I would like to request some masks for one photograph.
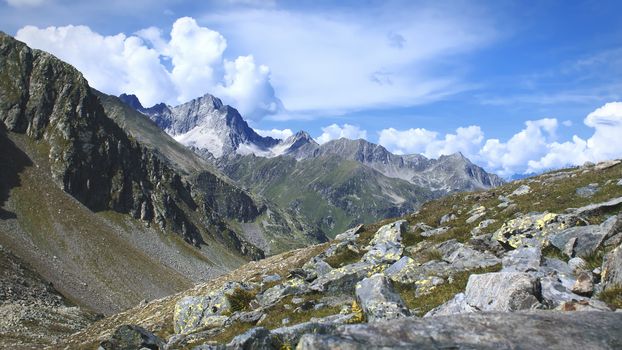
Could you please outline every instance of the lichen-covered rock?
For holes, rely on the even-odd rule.
[[[508,252],[503,256],[502,261],[503,267],[502,272],[526,272],[537,271],[542,261],[541,251],[539,247],[521,247]]]
[[[506,245],[513,248],[517,248],[521,246],[542,246],[547,244],[549,235],[562,230],[568,226],[558,214],[550,213],[537,213],[522,216],[505,222],[501,228],[494,233],[493,238]]]
[[[362,258],[363,261],[373,264],[388,263],[394,262],[400,259],[403,253],[403,246],[401,242],[402,238],[402,234],[406,231],[407,222],[404,220],[400,220],[389,224],[382,226],[376,233],[367,247],[368,251]]]
[[[538,279],[526,273],[510,272],[497,272],[470,276],[467,285],[465,292],[465,302],[470,306],[480,311],[513,311],[533,309],[542,307],[538,299],[540,292],[540,285]]]
[[[364,279],[356,285],[356,296],[365,314],[368,321],[387,320],[409,316],[410,313],[399,294],[396,293],[390,281],[384,275],[377,274]]]
[[[139,326],[133,325],[123,325],[118,327],[110,339],[102,342],[99,346],[98,350],[131,350],[150,349],[155,350],[164,349],[165,343],[159,338],[147,330]]]

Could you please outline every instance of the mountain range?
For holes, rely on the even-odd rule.
[[[161,103],[148,108],[143,107],[136,95],[123,94],[119,98],[133,108],[145,115],[176,140],[194,151],[241,185],[292,211],[330,236],[342,231],[357,223],[367,223],[390,217],[399,216],[414,210],[425,201],[458,191],[486,189],[501,185],[503,180],[473,164],[460,153],[429,160],[421,155],[396,155],[379,145],[363,140],[337,139],[320,145],[304,130],[284,140],[261,136],[251,128],[236,109],[223,104],[221,100],[209,94],[177,106],[171,106]]]

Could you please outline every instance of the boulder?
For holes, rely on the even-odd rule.
[[[581,272],[577,277],[577,279],[571,290],[575,294],[586,296],[591,296],[593,292],[594,288],[593,279],[591,274],[586,272]]]
[[[410,313],[399,294],[396,293],[389,279],[379,273],[364,279],[356,285],[356,297],[364,312],[368,321],[389,320],[409,316]]]
[[[465,302],[470,306],[480,311],[515,311],[539,308],[541,305],[538,299],[540,295],[540,284],[538,279],[526,273],[512,272],[497,272],[470,276],[465,291]]]
[[[394,262],[400,259],[403,253],[402,236],[406,229],[407,223],[405,220],[400,220],[389,224],[382,226],[376,233],[370,242],[367,248],[368,252],[362,257],[362,260],[371,264],[390,263]]]
[[[550,311],[534,311],[526,313],[474,313],[459,315],[418,318],[406,318],[387,322],[353,325],[345,325],[328,334],[305,334],[298,344],[297,350],[349,349],[488,349],[552,349],[557,350],[580,349],[617,349],[622,347],[622,313],[566,313]]]
[[[554,233],[549,236],[549,240],[550,244],[556,247],[570,257],[579,256],[587,256],[595,252],[601,245],[606,237],[607,233],[603,226],[604,225],[590,225],[586,226],[579,226],[568,228],[560,232]]]
[[[114,333],[110,339],[100,343],[99,350],[131,350],[150,349],[155,350],[164,349],[165,343],[159,338],[147,330],[139,326],[133,325],[122,325],[116,329]]]
[[[503,256],[502,261],[503,267],[502,272],[530,272],[538,270],[542,261],[541,251],[539,247],[521,247],[508,252]]]

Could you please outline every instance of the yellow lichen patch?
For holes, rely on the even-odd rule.
[[[355,315],[346,322],[350,324],[360,323],[364,322],[365,318],[364,312],[358,302],[356,300],[352,302],[351,311],[351,312]]]

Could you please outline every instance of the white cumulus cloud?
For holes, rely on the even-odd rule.
[[[194,18],[184,17],[174,21],[169,39],[165,38],[161,30],[154,27],[147,28],[128,36],[122,33],[111,36],[100,35],[86,26],[70,26],[41,28],[27,25],[18,31],[16,37],[33,47],[50,52],[75,66],[82,72],[93,87],[110,94],[135,93],[146,107],[161,102],[173,104],[181,103],[208,93],[212,93],[238,109],[245,118],[259,119],[268,114],[275,114],[282,106],[270,82],[270,70],[267,66],[256,64],[252,55],[241,56],[229,61],[224,55],[227,45],[226,39],[218,32],[199,25]]]
[[[580,165],[588,161],[595,162],[622,157],[622,102],[612,102],[604,105],[588,115],[584,120],[585,125],[595,130],[587,140],[575,135],[569,141],[561,142],[557,139],[556,132],[560,125],[569,124],[553,118],[526,121],[524,128],[505,141],[497,139],[487,139],[479,126],[472,126],[457,129],[455,134],[446,134],[443,138],[436,132],[425,129],[396,130],[392,127],[379,132],[379,143],[394,152],[402,154],[409,153],[419,153],[435,158],[439,156],[460,152],[488,170],[507,177],[516,174],[539,172],[571,165]]]
[[[343,124],[343,127],[336,124],[332,124],[322,128],[323,133],[318,137],[316,139],[317,142],[321,144],[325,143],[329,141],[341,138],[354,139],[367,139],[367,131],[361,129],[357,126],[348,124]]]
[[[266,137],[272,137],[278,139],[282,139],[282,140],[286,139],[294,134],[292,130],[290,129],[282,129],[284,130],[276,129],[267,130],[257,129],[253,129],[260,135]]]

